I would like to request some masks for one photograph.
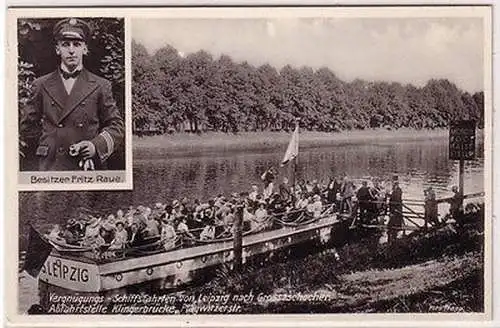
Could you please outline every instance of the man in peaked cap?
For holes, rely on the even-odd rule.
[[[107,170],[106,160],[124,140],[124,123],[112,94],[112,87],[109,81],[86,70],[83,65],[83,57],[88,54],[87,41],[90,35],[89,25],[81,19],[67,18],[56,23],[53,30],[55,45],[55,51],[60,58],[60,65],[55,71],[35,80],[33,84],[33,95],[23,110],[20,127],[21,144],[33,144],[36,148],[36,154],[39,159],[39,171]]]

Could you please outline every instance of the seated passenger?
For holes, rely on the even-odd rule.
[[[126,226],[130,229],[133,224],[135,223],[133,214],[128,213],[125,217]]]
[[[221,200],[215,214],[217,218],[218,217],[222,218],[228,214],[231,210],[229,205],[230,205],[229,203],[223,200]]]
[[[147,237],[151,237],[158,236],[160,233],[159,229],[159,225],[157,221],[151,216],[148,216],[146,221],[146,225],[143,231],[146,238]]]
[[[105,239],[106,243],[110,243],[114,238],[114,236],[116,228],[116,222],[115,218],[113,214],[110,214],[107,219],[103,220],[101,223],[101,228],[105,230],[105,234],[104,232],[103,237]]]
[[[224,217],[223,215],[223,225],[226,226],[232,226],[234,222],[236,213],[235,215],[234,211],[237,209],[232,209],[232,210],[226,213]]]
[[[150,217],[152,213],[152,209],[148,207],[145,207],[143,214],[143,215],[145,219],[145,221]]]
[[[174,200],[172,203],[172,209],[171,214],[172,214],[176,217],[174,218],[179,218],[182,214],[182,207],[179,201],[178,200]]]
[[[193,209],[193,207],[188,198],[186,197],[184,197],[181,201],[182,213],[185,215],[189,214],[187,213],[192,213]]]
[[[85,232],[85,227],[83,223],[74,219],[69,219],[67,223],[67,230],[71,232],[76,239],[77,237],[77,239],[84,236]]]
[[[65,241],[65,243],[72,245],[78,245],[78,234],[75,234],[72,230],[70,225],[67,225],[66,228],[60,235]]]
[[[323,210],[323,206],[322,204],[321,197],[317,194],[313,196],[313,202],[311,208],[313,217],[316,218],[322,217],[321,216]]]
[[[135,247],[140,246],[145,244],[144,238],[142,234],[140,233],[138,224],[137,223],[133,223],[131,226],[131,234],[130,239],[128,242],[128,243],[131,247]]]
[[[194,202],[193,209],[194,207],[194,212],[198,213],[202,211],[203,210],[202,205],[198,199],[195,199]]]
[[[215,227],[211,222],[205,226],[200,234],[200,239],[203,240],[213,240],[215,237]]]
[[[205,222],[210,221],[214,221],[215,219],[215,207],[209,207],[205,209],[204,208],[203,215],[203,219],[201,219]]]
[[[145,228],[146,227],[147,215],[147,211],[146,207],[142,206],[138,206],[138,208],[133,217],[134,223],[136,223],[138,226],[139,230],[141,230]]]
[[[124,212],[120,209],[119,209],[116,214],[116,220],[119,221],[123,221],[124,217]]]
[[[101,226],[100,225],[101,220],[96,218],[97,217],[92,217],[85,229],[84,244],[89,245],[99,234]]]
[[[220,208],[226,201],[226,199],[224,195],[220,194],[215,197],[214,200],[214,206],[218,208]]]
[[[126,230],[124,228],[124,224],[121,220],[116,223],[116,230],[114,238],[111,242],[110,245],[109,249],[112,250],[120,249],[124,248],[127,242],[128,238],[128,234]]]
[[[265,220],[267,218],[268,214],[266,209],[265,208],[266,203],[262,202],[260,204],[259,202],[259,207],[255,212],[255,218],[256,220],[261,222]]]
[[[195,238],[193,234],[189,231],[189,228],[187,224],[187,220],[185,216],[181,218],[179,223],[177,227],[177,232],[182,235],[186,236],[192,239],[194,239]]]
[[[99,233],[95,239],[93,241],[90,246],[93,248],[97,249],[106,244],[106,242],[104,238],[106,234],[106,232],[105,230],[101,228],[99,231]]]
[[[199,229],[203,227],[203,210],[197,211],[195,210],[189,218],[189,226],[194,229]]]
[[[232,229],[235,218],[235,214],[231,211],[230,211],[222,217],[222,225],[224,229],[224,234],[232,234]]]
[[[259,207],[255,212],[255,216],[253,222],[252,220],[251,229],[254,231],[260,231],[266,228],[267,227],[268,213],[266,209],[265,208],[265,204],[266,203],[263,202],[259,203]]]
[[[175,247],[175,243],[177,238],[177,235],[174,228],[172,219],[163,219],[162,221],[161,236],[161,240],[165,249],[165,250],[169,250]]]
[[[252,201],[255,202],[257,201],[257,197],[259,194],[258,190],[258,186],[256,185],[252,185],[252,190],[249,194],[248,198]]]
[[[307,198],[305,197],[304,196],[302,192],[298,194],[299,195],[295,204],[295,208],[298,210],[305,210],[307,207],[309,203]]]
[[[53,241],[60,243],[65,243],[65,241],[63,237],[62,236],[62,231],[59,224],[55,224],[49,233],[49,234],[46,235],[47,238]]]
[[[251,207],[245,206],[243,210],[243,222],[250,222],[256,219],[253,213],[251,213]]]
[[[159,221],[163,212],[164,212],[165,208],[163,204],[161,203],[157,203],[156,202],[155,207],[150,215],[153,219]]]
[[[91,235],[87,237],[87,235],[83,241],[83,245],[95,249],[97,249],[106,244],[106,240],[105,242],[103,235],[105,234],[105,230],[100,228],[98,234],[96,235]]]

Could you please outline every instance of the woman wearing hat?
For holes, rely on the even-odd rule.
[[[200,240],[213,240],[215,237],[215,226],[213,220],[209,220],[204,227],[200,234]]]
[[[316,193],[313,197],[313,202],[311,208],[313,217],[316,218],[322,217],[321,216],[323,209],[323,205],[321,199],[321,197],[317,194]]]
[[[263,173],[261,177],[261,178],[264,183],[264,190],[263,194],[265,199],[269,198],[273,193],[274,184],[274,180],[277,174],[276,169],[275,171],[274,167],[271,167]]]
[[[91,217],[91,218],[87,226],[86,226],[84,238],[84,244],[88,245],[93,242],[96,237],[99,236],[100,230],[100,224],[101,220],[95,217]]]
[[[47,238],[51,240],[56,242],[63,243],[65,242],[64,238],[62,236],[62,232],[61,228],[59,224],[55,224],[47,236]]]
[[[173,220],[174,219],[165,217],[162,219],[161,234],[161,240],[163,244],[163,246],[165,250],[169,250],[175,247],[175,243],[177,238],[177,235],[173,224]]]
[[[424,197],[425,201],[424,208],[424,216],[426,223],[429,222],[435,225],[439,223],[438,214],[438,204],[436,199],[436,195],[432,187],[430,187],[425,190],[424,191]]]
[[[117,223],[116,221],[116,231],[113,239],[110,244],[109,250],[115,250],[125,248],[128,238],[128,234],[122,221],[118,221]]]

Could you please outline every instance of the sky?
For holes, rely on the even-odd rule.
[[[135,19],[132,23],[132,38],[146,47],[150,55],[168,43],[184,54],[205,50],[217,58],[222,54],[230,55],[236,62],[246,61],[257,66],[267,63],[279,69],[288,64],[295,67],[308,66],[315,68],[328,67],[342,80],[351,81],[357,78],[372,81],[391,81],[422,86],[431,78],[447,78],[461,89],[472,93],[483,90],[484,76],[483,26],[481,18],[456,17],[436,18],[326,18],[218,19]]]

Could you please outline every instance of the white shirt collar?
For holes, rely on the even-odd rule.
[[[67,73],[73,73],[69,71],[65,65],[61,63],[60,68],[63,71]],[[82,70],[83,69],[83,65],[81,64],[77,66],[73,71],[73,72],[78,70]]]

